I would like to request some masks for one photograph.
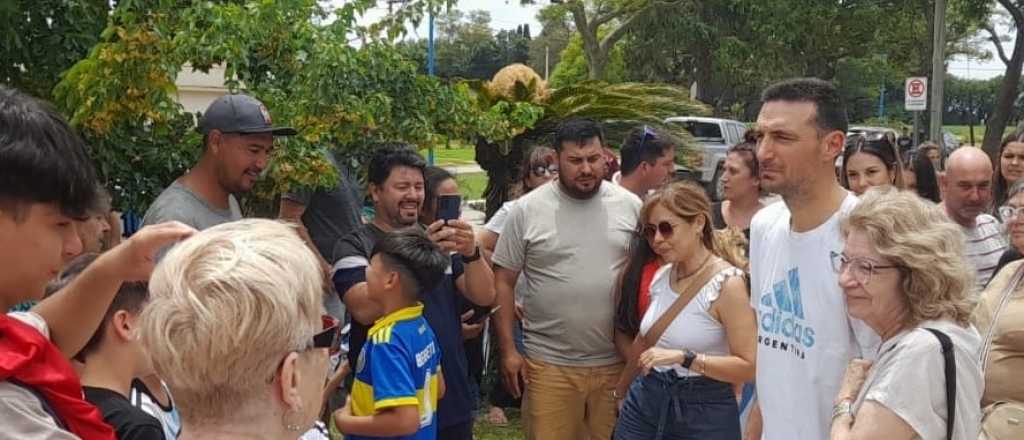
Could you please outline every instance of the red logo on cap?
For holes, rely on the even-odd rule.
[[[270,114],[267,108],[262,104],[260,104],[259,108],[262,116],[266,124],[271,126],[272,122]]]

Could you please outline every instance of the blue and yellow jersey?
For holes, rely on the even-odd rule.
[[[399,438],[414,440],[437,439],[436,409],[438,400],[441,353],[433,331],[422,315],[423,305],[418,304],[394,312],[378,320],[369,330],[367,340],[358,358],[351,395],[351,407],[353,416],[370,416],[383,409],[399,406],[414,405],[419,408],[420,428],[414,435]],[[372,438],[349,435],[347,440]]]

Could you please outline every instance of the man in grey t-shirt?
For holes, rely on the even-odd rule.
[[[294,129],[286,127],[273,127],[269,112],[261,102],[247,95],[225,95],[211,103],[198,127],[203,136],[204,151],[199,161],[189,172],[176,180],[157,197],[144,216],[143,225],[156,224],[171,220],[177,220],[200,230],[222,223],[242,219],[242,214],[234,195],[249,192],[266,167],[273,148],[274,136],[290,136],[296,133]]]
[[[613,391],[623,365],[613,344],[613,289],[617,276],[627,259],[627,244],[636,226],[640,205],[639,198],[617,185],[602,183],[606,170],[602,147],[601,127],[595,121],[576,119],[562,122],[555,139],[560,171],[557,182],[542,186],[517,201],[511,209],[493,255],[495,284],[500,308],[497,313],[497,329],[501,346],[503,375],[510,392],[517,397],[522,394],[520,373],[525,378],[528,410],[523,414],[532,440],[589,438],[593,440],[609,440],[615,423],[616,405]],[[514,291],[521,272],[523,281],[522,298],[525,359],[516,349],[513,338]]]

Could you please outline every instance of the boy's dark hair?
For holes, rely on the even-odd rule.
[[[848,129],[848,119],[845,105],[837,89],[832,83],[816,78],[794,78],[775,83],[764,90],[761,98],[762,104],[774,101],[807,102],[815,104],[816,108],[815,122],[823,134],[835,131],[846,133]]]
[[[674,148],[675,142],[666,135],[648,126],[644,125],[630,131],[624,140],[621,149],[621,165],[620,170],[623,176],[631,174],[644,162],[652,164],[665,155]]]
[[[97,180],[93,165],[87,154],[85,145],[63,118],[50,105],[13,89],[0,86],[0,209],[14,213],[15,220],[21,219],[23,205],[33,203],[56,203],[63,213],[72,217],[81,217],[94,202],[96,195],[94,190]]]
[[[85,362],[86,357],[98,348],[110,320],[117,311],[123,310],[133,314],[139,313],[148,301],[149,297],[148,286],[146,282],[125,282],[119,288],[98,327],[84,346],[73,358],[80,362]],[[84,254],[72,260],[61,274],[58,279],[47,288],[47,295],[51,295],[73,281],[78,276],[100,255],[93,253],[91,254]]]
[[[585,141],[594,137],[597,137],[603,147],[604,141],[604,136],[602,126],[597,122],[591,119],[585,118],[570,118],[563,121],[557,126],[554,141],[554,149],[558,152],[562,152],[564,142],[575,142],[581,144]]]
[[[417,169],[422,172],[426,167],[426,162],[412,146],[408,144],[396,143],[391,144],[380,144],[373,153],[368,168],[368,181],[373,184],[378,185],[382,185],[390,175],[393,168],[403,166]]]
[[[430,241],[422,230],[417,227],[410,227],[393,231],[385,235],[375,246],[371,256],[379,256],[388,269],[398,272],[403,292],[408,298],[413,299],[419,298],[421,292],[434,288],[441,282],[450,263],[450,259],[437,245]]]

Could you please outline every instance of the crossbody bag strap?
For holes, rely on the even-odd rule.
[[[672,304],[655,322],[647,332],[640,335],[642,348],[645,349],[654,346],[668,327],[685,307],[693,295],[700,291],[711,279],[715,275],[723,269],[725,264],[722,260],[717,260],[715,263],[706,265],[702,270],[695,275],[691,284],[687,285]],[[672,276],[670,271],[669,276]]]
[[[941,347],[944,361],[945,386],[947,405],[947,440],[953,440],[953,430],[955,421],[956,393],[955,358],[954,350],[952,342],[948,335],[938,330],[931,328],[924,328],[930,332],[939,340]]]
[[[993,341],[999,318],[1001,314],[1013,293],[1018,290],[1024,277],[1024,264],[1020,264],[1014,273],[999,299],[990,321],[989,327],[983,340],[981,351],[981,365],[983,374],[987,367],[987,362],[991,349],[991,345]]]

